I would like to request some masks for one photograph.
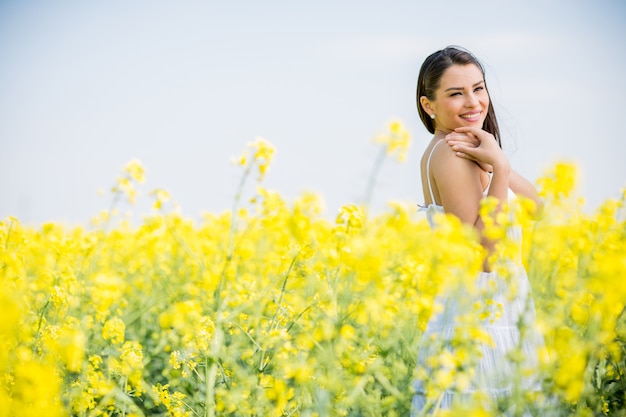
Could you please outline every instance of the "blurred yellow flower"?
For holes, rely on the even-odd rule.
[[[342,206],[339,210],[339,212],[335,220],[335,224],[345,226],[347,230],[357,230],[361,228],[363,224],[364,218],[364,213],[363,208],[355,204],[348,204]]]
[[[124,338],[125,326],[124,322],[118,317],[113,317],[106,321],[102,329],[102,335],[103,339],[108,340],[114,344],[120,344],[124,342]]]
[[[410,135],[402,123],[396,119],[388,123],[388,131],[375,137],[374,142],[385,145],[385,150],[387,154],[395,156],[399,162],[404,162],[411,142],[410,139]]]

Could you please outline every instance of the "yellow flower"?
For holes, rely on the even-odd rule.
[[[254,153],[253,154],[254,161],[258,164],[259,174],[259,179],[263,178],[273,158],[275,151],[274,147],[269,142],[262,138],[257,138],[257,140],[251,144]]]
[[[60,391],[60,381],[52,364],[44,364],[32,359],[19,363],[15,370],[14,379],[12,386],[12,392],[11,407],[12,415],[28,417],[47,416],[53,417],[66,415],[62,407]]]
[[[124,168],[124,173],[127,174],[129,178],[139,183],[143,183],[145,180],[145,170],[142,165],[140,161],[136,159],[133,159],[126,164]]]
[[[361,228],[363,224],[364,217],[364,213],[362,207],[354,204],[348,204],[341,207],[335,221],[336,225],[345,225],[347,230],[357,230]]]
[[[253,142],[248,143],[246,150],[244,152],[240,157],[232,159],[232,163],[239,166],[245,167],[249,169],[254,165],[256,165],[258,170],[258,181],[261,181],[264,177],[270,165],[274,155],[275,149],[272,144],[263,138],[259,137]]]
[[[144,367],[143,364],[143,353],[141,345],[135,341],[126,341],[122,347],[122,351],[120,357],[121,362],[120,365],[120,370],[121,374],[128,377],[129,383],[136,389],[136,394],[140,394],[142,390],[141,382],[142,372]]]
[[[575,164],[559,162],[554,167],[547,175],[541,178],[538,182],[540,186],[539,193],[541,196],[550,197],[556,199],[563,197],[569,197],[573,191],[576,183],[577,175]]]
[[[86,338],[84,333],[76,326],[68,325],[62,327],[59,342],[59,356],[70,372],[78,372],[81,370],[85,354],[86,344]]]
[[[406,158],[407,153],[410,145],[410,135],[401,122],[397,120],[393,120],[388,125],[388,132],[377,136],[374,140],[374,142],[384,144],[386,153],[390,155],[395,155],[399,162],[403,162]]]
[[[170,194],[166,190],[160,189],[155,189],[157,190],[153,190],[150,194],[155,196],[155,201],[153,204],[153,209],[158,210],[162,208],[163,204],[171,200],[171,198]]]
[[[124,338],[125,326],[124,322],[118,317],[114,317],[106,321],[102,329],[102,337],[106,340],[110,340],[114,344],[120,344],[124,342]]]

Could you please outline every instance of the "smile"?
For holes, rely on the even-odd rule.
[[[481,112],[478,112],[474,113],[469,113],[461,115],[459,116],[462,118],[469,121],[475,121],[479,119],[481,114]]]

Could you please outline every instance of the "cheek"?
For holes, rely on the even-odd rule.
[[[441,107],[441,112],[443,113],[447,113],[452,114],[457,112],[459,108],[458,103],[454,100],[450,100],[446,102]]]
[[[483,95],[480,100],[482,102],[483,106],[488,107],[490,102],[490,99],[488,94]]]

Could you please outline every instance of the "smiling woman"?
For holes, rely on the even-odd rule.
[[[474,110],[463,115],[467,116],[471,115],[484,123],[484,128],[487,132],[492,133],[500,145],[500,133],[494,109],[489,97],[484,76],[484,68],[480,62],[467,56],[461,55],[437,60],[437,55],[433,54],[426,59],[420,71],[417,95],[417,104],[418,113],[427,130],[431,133],[435,133],[435,119],[437,115],[437,109],[431,107],[440,105],[459,106],[466,105],[462,100],[464,91],[466,96],[470,92],[470,100],[476,100],[477,104],[470,101],[468,110]],[[438,123],[440,129],[448,131],[455,129],[448,121],[444,123]],[[446,97],[439,101],[435,100],[436,91],[441,87]],[[477,105],[482,106],[480,111],[476,113]],[[446,78],[442,77],[446,71]],[[453,100],[445,99],[455,97]],[[443,87],[440,83],[446,83]]]
[[[425,96],[420,97],[421,104],[428,109],[432,120],[438,114],[445,116],[452,116],[451,120],[439,120],[440,129],[451,131],[459,124],[463,125],[465,121],[472,125],[481,127],[488,109],[490,102],[481,70],[473,65],[454,65],[448,69],[443,80],[445,84],[440,87],[442,91],[440,100],[431,101]],[[480,81],[472,83],[475,79]]]
[[[451,408],[456,404],[466,404],[470,401],[479,401],[482,407],[495,410],[507,403],[507,412],[519,415],[526,412],[515,406],[516,391],[533,392],[540,389],[534,375],[537,362],[537,349],[543,345],[543,338],[532,330],[535,314],[528,278],[521,262],[521,226],[513,221],[518,196],[539,203],[537,193],[531,184],[513,171],[501,147],[499,128],[484,77],[484,68],[470,52],[456,47],[448,47],[429,56],[421,67],[417,88],[418,112],[426,127],[434,136],[422,159],[422,180],[429,221],[434,226],[437,213],[449,213],[474,229],[480,237],[480,242],[488,254],[483,264],[483,271],[476,276],[470,271],[458,271],[434,302],[439,307],[429,321],[418,350],[418,379],[415,384],[414,412]],[[530,377],[519,380],[510,380],[517,366],[528,369]],[[448,368],[466,370],[465,378],[447,379]],[[468,352],[475,352],[476,361],[464,363],[457,359],[471,356]],[[518,351],[522,359],[517,363],[511,360],[513,351]],[[512,244],[513,250],[507,253],[503,248]]]

